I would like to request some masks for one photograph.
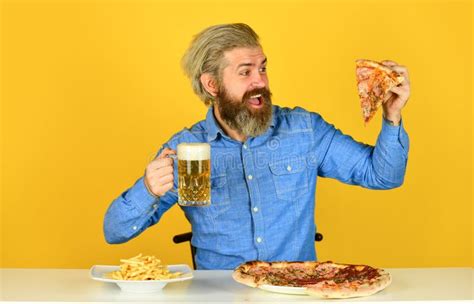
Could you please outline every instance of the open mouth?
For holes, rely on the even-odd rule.
[[[261,108],[263,105],[263,99],[261,94],[255,94],[257,95],[249,96],[251,97],[247,99],[247,102],[251,107],[256,108]]]

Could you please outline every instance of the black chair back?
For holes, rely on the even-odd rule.
[[[173,237],[173,241],[176,245],[177,244],[189,241],[192,257],[193,269],[196,270],[195,257],[196,252],[196,248],[191,244],[192,232],[188,232],[182,234],[176,235]],[[319,242],[323,240],[323,235],[320,233],[316,232],[315,235],[315,242]]]

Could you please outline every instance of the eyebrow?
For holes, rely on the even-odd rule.
[[[242,63],[238,65],[236,69],[238,69],[243,66],[254,66],[254,64],[252,63]],[[267,62],[267,58],[266,58],[259,64],[261,65],[265,64]]]

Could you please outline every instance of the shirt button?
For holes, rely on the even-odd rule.
[[[244,149],[247,149],[247,145],[245,143],[243,146]]]
[[[153,204],[153,208],[156,209],[157,208],[157,204]]]
[[[292,168],[289,164],[287,167],[288,172],[289,171],[293,170],[292,169]]]
[[[248,179],[251,180],[253,179],[253,176],[252,175],[248,175]]]
[[[262,242],[262,238],[261,237],[257,237],[256,241],[258,242],[256,243],[261,243]]]
[[[133,230],[137,230],[137,226],[133,226],[132,228]]]
[[[254,207],[253,210],[254,212],[258,212],[259,208],[258,210],[258,207]]]

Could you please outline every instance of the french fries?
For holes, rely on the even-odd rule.
[[[162,264],[160,260],[153,256],[144,256],[143,257],[141,253],[134,257],[127,259],[121,259],[120,271],[119,270],[106,274],[107,277],[112,279],[119,280],[160,280],[167,279],[176,278],[182,275],[182,272],[177,272],[171,273],[166,265]]]

